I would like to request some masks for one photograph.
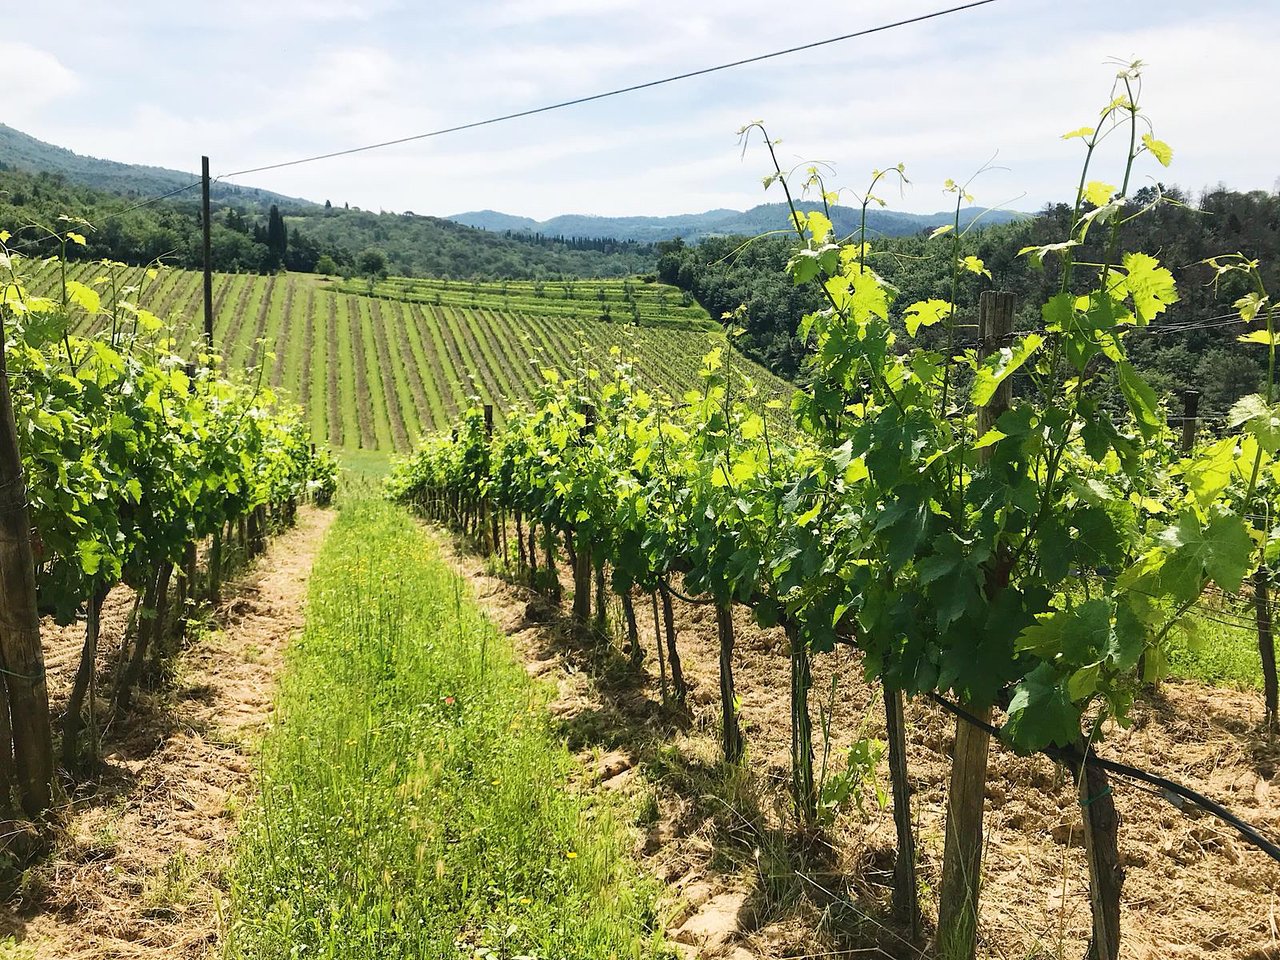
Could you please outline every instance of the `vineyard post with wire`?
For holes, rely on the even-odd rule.
[[[1180,392],[1183,404],[1183,414],[1181,420],[1181,449],[1184,454],[1188,454],[1192,452],[1195,446],[1198,429],[1198,407],[1201,394],[1199,390],[1187,389]]]
[[[943,868],[939,899],[938,938],[942,954],[950,960],[973,957],[976,943],[978,903],[982,869],[983,817],[990,735],[981,727],[957,720],[952,758],[952,771],[948,789]],[[979,307],[979,358],[987,358],[1003,348],[1013,332],[1014,295],[1006,292],[982,291]],[[977,410],[977,437],[985,436],[1012,401],[1012,382],[1007,377],[997,388],[988,403]],[[1003,587],[1001,569],[1005,565],[998,553],[987,569],[986,599],[989,604]],[[984,722],[991,722],[991,704],[963,704],[964,708]],[[990,460],[990,446],[979,451],[980,464]]]
[[[37,601],[35,563],[27,501],[27,489],[9,384],[3,325],[0,321],[0,662],[4,669],[0,710],[0,787],[7,798],[11,786],[16,787],[22,809],[31,817],[38,817],[51,805],[54,768],[51,724]]]

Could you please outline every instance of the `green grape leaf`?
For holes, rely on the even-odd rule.
[[[1102,662],[1098,661],[1087,665],[1078,669],[1069,677],[1066,688],[1068,697],[1075,703],[1086,700],[1098,690],[1101,678]]]
[[[749,441],[755,440],[763,436],[765,427],[763,419],[757,414],[751,414],[742,423],[740,429],[740,433],[743,439]]]
[[[88,313],[94,315],[98,314],[101,309],[101,298],[96,290],[80,282],[69,279],[66,283],[66,291],[68,299],[79,306]]]
[[[1068,664],[1080,664],[1096,660],[1105,648],[1111,632],[1112,605],[1108,600],[1094,599],[1077,605],[1069,610],[1059,611],[1024,629],[1015,642],[1015,649],[1022,651],[1030,651],[1046,661],[1061,658]]]
[[[1150,132],[1142,135],[1142,142],[1162,166],[1167,167],[1171,164],[1173,153],[1172,149],[1166,142],[1156,139]]]
[[[1018,256],[1027,256],[1036,266],[1040,266],[1047,255],[1056,253],[1060,254],[1072,248],[1080,245],[1080,240],[1072,239],[1063,242],[1041,245],[1025,246],[1019,249]]]
[[[1229,411],[1228,422],[1231,429],[1242,427],[1257,439],[1259,445],[1268,453],[1273,454],[1280,450],[1280,413],[1276,408],[1268,406],[1264,398],[1258,394],[1251,394],[1236,402]]]
[[[922,326],[931,326],[950,316],[952,311],[952,306],[950,302],[939,299],[930,299],[914,303],[907,308],[904,315],[904,321],[908,334],[914,337]]]
[[[1140,253],[1131,253],[1124,256],[1123,265],[1127,272],[1126,286],[1133,301],[1137,317],[1143,323],[1150,323],[1170,305],[1179,300],[1174,279],[1170,271],[1160,266],[1156,258]]]
[[[1242,517],[1221,508],[1214,508],[1206,525],[1202,525],[1194,511],[1184,511],[1176,523],[1162,531],[1159,539],[1171,552],[1166,561],[1163,574],[1174,582],[1199,583],[1205,575],[1227,593],[1236,593],[1250,567],[1254,551],[1254,544]]]
[[[1265,329],[1260,329],[1237,337],[1237,341],[1243,343],[1256,343],[1270,345],[1280,343],[1280,336],[1269,332]]]
[[[91,577],[96,575],[101,565],[104,553],[103,546],[98,541],[90,539],[83,539],[77,545],[77,552],[81,569],[85,575]]]
[[[1000,384],[1024,364],[1033,355],[1043,342],[1042,336],[1032,333],[1019,340],[1014,346],[1001,348],[983,360],[977,369],[971,393],[971,402],[976,406],[984,406],[991,400]]]
[[[1042,663],[1018,683],[1010,703],[1005,731],[1014,745],[1020,750],[1033,751],[1052,744],[1067,746],[1080,738],[1080,714],[1051,666]]]
[[[1117,186],[1100,181],[1091,181],[1084,187],[1084,199],[1093,206],[1101,206],[1107,203],[1116,192]]]
[[[1200,452],[1183,468],[1183,478],[1191,492],[1202,506],[1207,508],[1230,484],[1234,473],[1236,440],[1233,436],[1213,444]]]
[[[1119,386],[1134,417],[1139,431],[1145,439],[1150,440],[1157,436],[1164,428],[1164,422],[1159,411],[1159,401],[1153,389],[1143,380],[1129,362],[1123,361],[1116,365]]]

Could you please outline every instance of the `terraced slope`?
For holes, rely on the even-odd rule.
[[[376,297],[357,292],[368,284],[331,282],[309,275],[216,275],[214,281],[215,338],[225,362],[238,369],[260,372],[265,382],[292,395],[307,409],[313,432],[338,448],[405,452],[425,433],[449,427],[474,395],[495,405],[500,420],[505,406],[529,397],[540,381],[542,366],[566,371],[584,351],[603,357],[615,346],[634,361],[636,372],[651,390],[678,396],[695,383],[702,358],[712,347],[726,343],[722,331],[700,308],[681,305],[674,290],[635,280],[628,291],[621,281],[570,281],[573,297],[565,297],[564,284],[549,281],[537,297],[531,284],[488,284],[390,280],[375,286]],[[121,268],[114,282],[121,295],[174,322],[180,343],[191,343],[202,328],[201,276],[192,271]],[[741,357],[737,367],[759,385],[762,397],[786,397],[789,385]],[[74,265],[69,278],[93,285],[108,299],[113,285],[99,266]],[[622,321],[619,309],[635,302],[643,319],[637,324]],[[601,303],[615,304],[612,321],[600,321]],[[52,274],[36,282],[41,293],[54,289]],[[529,289],[529,297],[516,296],[516,287]]]
[[[441,306],[515,311],[519,313],[643,323],[677,323],[692,329],[712,329],[715,325],[701,306],[681,290],[665,284],[634,278],[611,279],[478,282],[394,277],[373,283],[357,279],[337,282],[338,287],[346,292]]]

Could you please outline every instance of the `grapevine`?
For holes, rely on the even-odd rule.
[[[983,263],[947,239],[954,262],[950,299],[901,304],[876,269],[877,252],[864,234],[840,239],[825,213],[797,210],[786,173],[776,163],[765,183],[786,190],[798,243],[789,268],[795,283],[818,285],[826,306],[801,320],[798,331],[810,348],[806,385],[793,396],[791,422],[735,372],[733,351],[714,350],[704,358],[698,386],[676,400],[643,390],[624,357],[584,358],[570,377],[547,371],[542,388],[492,433],[473,407],[454,436],[433,438],[395,470],[389,495],[479,531],[476,519],[490,509],[542,527],[548,562],[561,542],[576,561],[573,622],[588,631],[590,565],[606,565],[628,612],[634,588],[668,598],[673,578],[723,609],[747,603],[761,623],[785,628],[792,681],[792,790],[797,821],[807,831],[820,826],[823,785],[815,780],[809,706],[809,655],[851,643],[863,653],[867,679],[883,683],[890,713],[897,696],[950,695],[981,721],[1002,710],[1005,736],[1017,749],[1068,748],[1087,758],[1112,723],[1124,724],[1137,691],[1166,672],[1168,645],[1207,586],[1231,593],[1275,555],[1274,538],[1252,518],[1280,474],[1273,458],[1280,444],[1274,389],[1236,405],[1231,434],[1181,457],[1157,397],[1126,356],[1125,336],[1155,321],[1179,298],[1172,275],[1154,256],[1124,249],[1124,225],[1151,208],[1132,209],[1129,188],[1141,163],[1169,164],[1173,151],[1155,136],[1137,101],[1141,64],[1125,66],[1095,124],[1066,135],[1085,147],[1071,233],[1059,242],[1020,252],[1058,272],[1057,290],[1041,307],[1042,326],[963,343],[958,323],[968,279],[990,278]],[[961,725],[956,738],[978,737],[966,753],[957,745],[940,907],[939,946],[946,956],[973,956],[987,735]],[[1116,813],[1104,770],[1073,768],[1081,793],[1094,911],[1093,955],[1111,960],[1118,954],[1120,884]],[[1274,361],[1274,306],[1260,284],[1236,305]],[[1116,185],[1094,178],[1098,144],[1112,136],[1127,144]],[[736,759],[731,633],[722,682],[726,758]],[[915,913],[914,872],[898,870],[896,894],[905,916]],[[1073,259],[1091,230],[1106,236],[1100,262]],[[1256,264],[1226,257],[1216,267],[1257,279]],[[678,649],[668,628],[668,658],[680,700]],[[944,326],[947,349],[926,346],[928,327]],[[899,819],[900,849],[909,850],[910,815]],[[962,816],[964,797],[976,797],[977,824]],[[633,613],[627,612],[628,643],[638,652]],[[533,533],[519,554],[534,564]]]

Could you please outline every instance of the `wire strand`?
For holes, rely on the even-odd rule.
[[[441,136],[580,105],[764,61],[875,34],[977,8],[996,2],[996,0],[974,0],[968,3],[826,39],[615,89],[423,133],[297,159],[253,167],[222,174],[218,179],[226,179],[365,152]]]

